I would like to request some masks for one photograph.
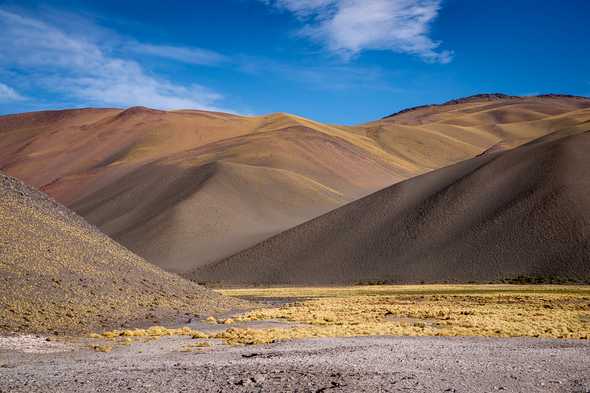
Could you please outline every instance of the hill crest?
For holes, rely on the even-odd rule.
[[[590,100],[589,97],[580,96],[565,94],[552,93],[527,96],[519,96],[509,95],[502,93],[482,93],[473,95],[454,99],[438,104],[427,104],[406,108],[384,117],[381,119],[387,119],[406,113],[422,109],[452,105],[465,104],[465,103],[480,102],[502,100],[520,100],[529,98],[566,99],[586,100]]]

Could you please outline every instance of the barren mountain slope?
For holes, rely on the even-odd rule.
[[[489,153],[403,182],[354,202],[283,233],[223,261],[194,271],[194,278],[200,281],[248,284],[314,284],[382,281],[401,282],[481,282],[526,276],[531,277],[554,277],[590,281],[590,172],[590,121],[578,126],[553,134],[509,151]]]
[[[435,107],[423,108],[358,127],[332,126],[285,114],[251,117],[196,111],[158,111],[145,108],[77,110],[33,113],[0,117],[0,166],[4,171],[38,187],[85,217],[115,239],[150,261],[169,270],[185,274],[197,266],[218,261],[285,230],[358,198],[413,176],[475,156],[487,150],[501,150],[524,142],[559,128],[580,122],[590,114],[590,101],[572,97],[515,98],[501,96],[472,98]]]
[[[294,116],[279,114],[260,117],[246,117],[196,111],[161,112],[142,108],[133,108],[126,110],[82,110],[16,115],[0,117],[0,164],[5,171],[35,185],[75,210],[119,241],[144,257],[170,270],[181,272],[191,270],[196,265],[218,260],[284,230],[389,184],[406,178],[416,171],[374,146],[369,139],[334,128],[309,122]]]
[[[582,97],[552,95],[525,97],[517,97],[498,94],[484,94],[450,101],[444,104],[427,106],[406,110],[380,120],[358,127],[354,131],[374,140],[378,146],[393,155],[404,158],[421,166],[424,172],[430,169],[436,169],[474,156],[489,148],[504,149],[517,146],[552,132],[576,125],[588,119],[590,99]]]
[[[216,312],[241,306],[239,301],[221,296],[177,276],[163,271],[125,249],[66,208],[13,178],[0,174],[0,332],[78,332],[109,327],[150,324],[195,314]]]

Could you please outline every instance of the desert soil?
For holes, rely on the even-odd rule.
[[[195,348],[189,352],[182,352],[193,340],[187,337],[168,337],[116,347],[109,353],[97,352],[88,348],[88,340],[82,339],[60,343],[30,336],[18,339],[0,339],[0,393],[33,392],[263,392],[289,391],[298,392],[525,392],[590,392],[590,343],[586,341],[513,338],[508,339],[448,337],[377,337],[312,339],[257,346],[228,347],[214,342],[211,347]]]

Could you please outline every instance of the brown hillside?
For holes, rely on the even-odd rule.
[[[242,117],[226,114],[191,111],[162,112],[140,107],[126,110],[81,110],[25,114],[0,117],[0,165],[4,171],[40,188],[59,201],[72,208],[120,242],[142,256],[167,269],[179,272],[187,271],[200,264],[218,260],[282,231],[391,183],[408,177],[413,173],[372,145],[368,139],[326,126],[313,124],[293,116],[279,114],[260,117]]]
[[[200,281],[247,284],[316,284],[382,281],[401,282],[482,282],[520,277],[552,277],[590,281],[590,172],[590,121],[566,131],[562,131],[510,151],[489,153],[403,182],[352,203],[276,236],[219,263],[204,267],[194,273],[194,278]]]
[[[501,96],[493,99],[473,98],[413,111],[357,127],[332,126],[285,114],[251,117],[196,111],[160,111],[139,107],[127,109],[91,109],[32,113],[0,117],[0,169],[37,187],[80,214],[118,241],[149,261],[174,272],[186,273],[199,266],[218,261],[283,231],[399,181],[473,157],[484,152],[510,148],[557,130],[577,124],[590,117],[590,100],[571,97],[534,97],[518,98]]]
[[[152,324],[179,318],[186,319],[190,315],[215,312],[241,306],[240,302],[214,293],[180,277],[167,273],[138,257],[112,240],[66,208],[13,178],[0,174],[0,332],[79,332],[121,326]]]
[[[423,166],[424,172],[430,169],[436,169],[477,155],[495,145],[514,147],[556,131],[580,124],[590,118],[590,99],[579,97],[552,95],[533,97],[517,97],[494,94],[476,96],[453,100],[441,105],[427,106],[404,112],[357,128],[356,131],[373,139],[383,150]]]

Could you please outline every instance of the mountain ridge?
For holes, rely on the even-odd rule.
[[[392,114],[382,117],[382,119],[388,119],[404,113],[411,112],[416,110],[442,106],[460,104],[472,102],[501,100],[510,99],[543,98],[558,98],[577,99],[590,100],[590,97],[556,93],[551,93],[526,96],[519,96],[509,95],[502,93],[480,93],[478,94],[449,100],[439,104],[428,104],[415,106],[402,109]]]

